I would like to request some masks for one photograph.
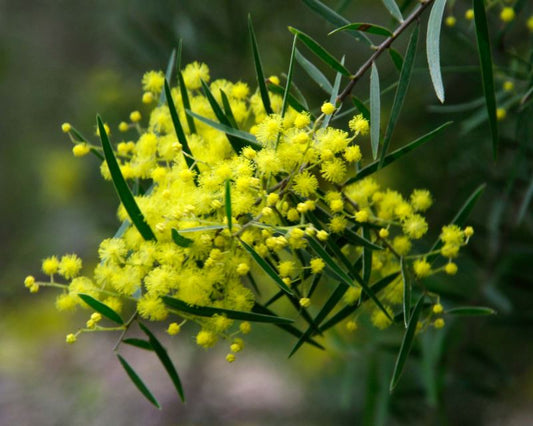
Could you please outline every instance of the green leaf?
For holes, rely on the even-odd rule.
[[[187,114],[202,122],[235,138],[240,140],[241,142],[238,143],[239,150],[246,146],[249,146],[256,150],[262,149],[262,146],[257,140],[254,136],[248,133],[214,121],[199,115],[189,110],[185,110]]]
[[[321,16],[327,21],[338,27],[351,23],[348,20],[318,0],[303,0],[306,5],[312,10]],[[361,32],[351,30],[349,33],[351,35],[355,38],[360,41],[366,41],[370,45],[372,45],[372,41]]]
[[[231,108],[231,106],[226,94],[225,93],[221,88],[220,90],[220,94],[224,110],[225,115],[228,121],[228,125],[231,127],[238,129],[238,126]],[[190,117],[189,115],[186,116]]]
[[[97,117],[97,123],[105,158],[109,169],[114,186],[119,198],[128,214],[132,222],[145,240],[157,240],[139,208],[129,187],[124,179],[110,143],[103,123],[99,115]]]
[[[327,51],[318,43],[312,38],[308,35],[292,27],[289,27],[289,31],[296,36],[319,58],[333,69],[345,76],[349,77],[351,74],[349,70],[345,68],[343,64],[337,60],[334,56]]]
[[[167,64],[165,75],[166,80],[169,82],[172,80],[172,76],[174,71],[174,67],[176,63],[176,59],[177,55],[176,49],[172,49],[171,55]],[[158,106],[159,106],[163,105],[166,101],[166,95],[165,91],[162,91],[158,102]],[[180,57],[181,55],[181,41],[180,39],[179,47]]]
[[[352,101],[354,105],[357,109],[363,116],[366,120],[370,120],[370,111],[366,107],[362,101],[355,96],[352,96]]]
[[[260,314],[252,312],[238,311],[220,308],[192,305],[173,297],[163,296],[162,299],[166,305],[171,308],[197,316],[207,317],[211,317],[214,315],[223,315],[230,319],[255,322],[282,324],[289,324],[293,322],[293,320],[287,318],[271,315]]]
[[[226,229],[228,225],[210,225],[206,226],[203,226],[187,228],[179,230],[180,234],[186,233],[204,231],[217,230]]]
[[[411,316],[398,354],[392,378],[390,383],[389,390],[391,392],[395,389],[403,372],[407,358],[413,344],[418,321],[421,312],[424,305],[425,294],[420,296]]]
[[[389,37],[393,35],[391,31],[384,27],[378,25],[367,23],[350,23],[332,31],[327,35],[332,35],[338,32],[342,31],[351,30],[355,30],[367,32],[373,34],[385,36]]]
[[[427,142],[454,122],[449,121],[445,123],[433,130],[413,141],[385,156],[383,163],[383,168],[404,156],[406,154]],[[355,177],[350,178],[344,185],[348,185],[376,172],[380,161],[374,161],[360,170]]]
[[[427,57],[430,74],[433,86],[437,97],[441,103],[444,103],[444,89],[442,79],[440,64],[440,37],[442,20],[446,2],[446,0],[435,0],[431,10],[428,22],[426,45]]]
[[[191,110],[188,94],[181,71],[178,74],[178,81],[183,104],[184,110]],[[197,133],[196,127],[193,119],[190,115],[186,114],[186,117],[190,133],[194,134]]]
[[[139,322],[139,326],[142,330],[148,337],[150,344],[163,365],[174,385],[183,403],[185,399],[183,388],[178,373],[175,368],[165,348],[161,344],[152,332],[143,324]]]
[[[192,153],[188,144],[187,139],[182,126],[172,98],[170,88],[168,83],[165,79],[164,86],[164,90],[166,97],[167,103],[173,124],[177,138],[182,147],[183,152],[185,161],[189,169],[193,169],[195,172],[195,184],[200,173],[198,167],[195,163]]]
[[[161,408],[160,404],[137,374],[133,369],[121,355],[117,354],[118,359],[125,370],[129,377],[140,392],[155,406],[159,409]]]
[[[363,277],[363,281],[368,285],[370,277],[372,270],[372,256],[373,250],[366,246],[363,246],[363,274],[362,272]],[[370,240],[370,231],[368,227],[362,227],[363,236],[365,239]]]
[[[285,91],[283,97],[282,103],[281,116],[284,117],[287,108],[291,85],[294,65],[296,46],[297,37],[295,35],[293,42],[290,58],[286,84]]]
[[[127,338],[122,340],[122,344],[123,343],[139,348],[146,350],[152,351],[154,350],[150,342],[142,339],[136,338]]]
[[[480,316],[493,315],[497,314],[497,311],[491,308],[485,307],[464,306],[466,307],[459,307],[448,309],[444,313],[449,315],[464,316]]]
[[[404,320],[404,324],[407,329],[408,326],[409,316],[411,309],[411,282],[409,278],[408,273],[406,266],[404,257],[400,257],[400,263],[402,280],[403,288],[403,306]]]
[[[400,74],[399,80],[394,99],[389,120],[382,143],[383,147],[381,153],[379,168],[383,166],[384,160],[389,147],[393,132],[398,120],[410,82],[416,51],[419,30],[419,26],[416,25],[411,35],[404,61]]]
[[[402,14],[399,7],[398,6],[394,0],[382,0],[385,6],[389,12],[395,19],[401,23],[404,21]]]
[[[91,143],[76,129],[72,126],[71,127],[71,131],[75,136],[77,140],[77,141],[84,142],[90,146],[91,146]],[[96,149],[91,147],[90,150],[96,157],[103,161],[104,160],[104,156],[97,150]]]
[[[171,235],[173,240],[178,246],[183,247],[185,248],[190,246],[194,241],[191,239],[184,237],[181,235],[179,233],[176,229],[172,228],[171,231]]]
[[[228,228],[231,233],[232,229],[232,216],[231,195],[231,182],[229,179],[225,181],[225,211],[227,220]]]
[[[256,74],[259,89],[264,108],[267,115],[269,115],[273,113],[271,106],[270,100],[265,82],[265,78],[255,35],[252,22],[251,16],[249,14],[248,19],[248,26],[250,37],[253,55]]]
[[[290,289],[283,281],[271,265],[266,262],[252,247],[243,241],[239,239],[240,243],[244,248],[252,257],[255,261],[275,282],[280,288],[288,294],[292,296],[292,292]]]
[[[374,62],[373,61],[370,79],[370,130],[372,153],[374,161],[377,157],[380,137],[380,86],[378,70]]]
[[[383,250],[383,247],[379,246],[368,239],[359,235],[355,232],[348,228],[344,231],[343,235],[350,244],[357,246],[361,246],[369,248],[372,250]]]
[[[338,71],[335,78],[334,83],[329,101],[334,105],[337,105],[337,99],[339,92],[342,78],[342,74]],[[322,128],[326,128],[329,124],[331,120],[336,114],[331,114],[333,115],[326,115],[321,126]],[[341,62],[344,63],[344,55]]]
[[[289,93],[287,97],[287,101],[288,105],[294,109],[299,112],[309,112],[307,107],[300,103],[293,95]],[[282,87],[271,82],[267,84],[268,89],[273,93],[278,94],[283,96],[285,93],[285,89]],[[312,120],[315,119],[314,115],[310,113]]]
[[[517,226],[521,224],[526,214],[529,205],[533,196],[533,175],[529,183],[528,187],[524,195],[524,197],[521,203],[517,217],[517,222],[516,220]]]
[[[89,295],[80,293],[78,295],[85,303],[91,307],[97,312],[101,314],[112,321],[117,323],[121,325],[125,323],[124,322],[118,313],[108,306]]]
[[[389,48],[388,51],[392,61],[398,71],[402,71],[401,70],[403,66],[403,58],[399,52],[393,48]]]
[[[480,60],[483,88],[487,109],[492,137],[493,156],[496,157],[498,150],[498,129],[496,113],[495,91],[493,75],[493,63],[491,55],[491,51],[489,33],[485,11],[484,0],[473,0],[474,20],[475,25],[478,50]]]
[[[330,95],[333,89],[331,84],[321,71],[312,63],[308,60],[296,49],[295,56],[296,60],[313,81],[322,89],[329,95]]]

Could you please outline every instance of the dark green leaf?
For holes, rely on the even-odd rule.
[[[329,95],[331,94],[333,88],[330,82],[318,68],[301,54],[297,48],[295,55],[297,61],[304,70],[318,86],[322,89]]]
[[[449,309],[445,311],[445,314],[451,315],[462,316],[479,316],[494,315],[498,313],[495,310],[487,307],[482,307],[466,306],[464,307],[458,307]]]
[[[372,249],[366,246],[363,246],[363,281],[367,284],[369,284],[369,281],[372,270]],[[364,239],[370,240],[370,231],[368,227],[362,227],[363,235]]]
[[[110,172],[115,189],[120,199],[132,222],[145,240],[157,240],[150,227],[145,220],[143,215],[138,206],[131,191],[123,177],[120,168],[116,159],[100,116],[97,116],[97,123],[101,140],[105,158]]]
[[[139,391],[155,406],[159,409],[161,408],[160,404],[137,374],[133,369],[121,355],[117,353],[117,356],[121,364],[132,381]]]
[[[150,344],[163,365],[168,374],[172,381],[183,403],[185,399],[183,388],[178,373],[175,368],[165,348],[161,344],[152,332],[143,324],[139,322],[139,325],[142,330],[148,337]]]
[[[383,141],[383,147],[381,153],[379,168],[383,166],[385,157],[388,150],[394,129],[398,120],[409,85],[416,53],[419,28],[417,24],[411,35],[404,61],[400,74],[398,87],[397,87],[388,124],[385,133]]]
[[[191,151],[189,146],[182,126],[172,98],[170,88],[168,83],[165,79],[164,87],[164,91],[166,95],[167,103],[173,124],[177,138],[182,147],[183,152],[185,161],[189,169],[193,169],[195,172],[195,183],[200,172],[197,165],[196,165]]]
[[[440,37],[442,21],[446,0],[435,0],[431,10],[428,22],[426,45],[427,57],[430,74],[434,89],[437,97],[442,104],[444,101],[444,89],[442,79],[440,64]]]
[[[229,179],[225,181],[225,210],[227,221],[228,228],[231,233],[232,229],[232,215],[231,194],[231,182]]]
[[[372,250],[383,250],[383,248],[366,238],[361,236],[355,232],[348,228],[347,228],[343,234],[343,235],[350,244],[357,246],[361,246],[369,248]]]
[[[292,295],[292,291],[289,288],[283,281],[277,273],[268,262],[267,262],[249,245],[243,241],[239,240],[242,245],[246,251],[250,254],[255,261],[275,282],[280,288],[288,294]]]
[[[72,126],[71,127],[71,133],[75,135],[77,141],[84,142],[90,146],[91,146],[90,142],[76,129]],[[104,160],[104,156],[97,150],[96,149],[91,147],[90,150],[96,157],[103,161]]]
[[[290,32],[297,36],[311,51],[325,63],[338,72],[345,76],[349,77],[351,74],[349,70],[345,68],[343,64],[337,60],[334,56],[327,51],[319,44],[312,38],[306,34],[292,27],[289,27]]]
[[[496,113],[496,109],[495,92],[493,75],[491,51],[489,33],[485,11],[484,0],[473,0],[474,19],[475,25],[478,50],[480,60],[484,94],[485,96],[492,138],[493,155],[496,157],[498,149],[498,129]]]
[[[370,79],[370,130],[372,154],[374,161],[377,157],[380,138],[380,84],[378,71],[375,63],[373,61]]]
[[[393,35],[391,31],[384,27],[378,25],[367,23],[350,23],[332,31],[327,35],[332,35],[336,33],[341,31],[352,30],[356,30],[389,37]]]
[[[238,311],[220,308],[191,305],[183,301],[173,297],[163,296],[164,303],[171,308],[194,315],[205,317],[211,317],[214,315],[223,315],[230,319],[256,322],[282,324],[289,324],[293,322],[293,320],[273,315],[267,315],[250,312]]]
[[[96,311],[112,321],[122,325],[124,322],[118,313],[108,306],[89,295],[80,293],[78,295],[85,303],[91,307]]]
[[[293,42],[290,58],[286,84],[282,102],[281,116],[284,117],[287,108],[290,92],[292,80],[293,71],[297,37],[295,35]]]
[[[173,241],[179,246],[182,247],[189,247],[194,241],[179,234],[179,233],[176,229],[172,228],[171,233]]]
[[[382,0],[385,6],[389,12],[395,19],[401,23],[404,21],[402,14],[399,7],[398,6],[394,0]]]
[[[334,104],[332,105],[337,105],[337,98],[339,93],[342,77],[342,75],[339,71],[336,75],[330,98],[330,103]],[[324,119],[321,127],[325,128],[330,125],[329,124],[331,120],[335,115],[336,114],[331,114],[333,115],[326,115]],[[344,55],[341,62],[342,63],[344,63]]]
[[[413,343],[417,326],[418,320],[424,304],[425,295],[423,293],[420,297],[410,317],[406,332],[405,332],[401,346],[397,358],[392,378],[390,383],[389,390],[391,392],[395,389],[403,372],[407,359]]]
[[[178,81],[180,89],[184,110],[190,110],[190,104],[188,94],[181,71],[178,74]],[[194,134],[197,132],[194,120],[190,115],[186,114],[186,117],[190,133]]]
[[[186,233],[202,231],[216,230],[225,229],[227,228],[227,225],[210,225],[208,226],[203,226],[187,228],[179,230],[180,234]]]
[[[185,112],[198,120],[239,140],[238,144],[239,146],[239,150],[246,146],[249,146],[256,150],[262,149],[262,146],[257,140],[254,136],[248,133],[217,122],[211,120],[197,114],[189,110]]]
[[[403,66],[403,58],[399,52],[393,48],[389,48],[388,51],[392,61],[398,71],[402,71],[401,70]]]
[[[172,76],[174,71],[174,67],[176,63],[176,58],[177,54],[176,49],[173,49],[166,68],[165,77],[166,81],[171,82],[172,80]],[[158,102],[158,106],[159,106],[163,105],[166,101],[166,92],[162,91]],[[180,41],[179,47],[180,49],[180,56],[181,54],[181,39]]]
[[[405,263],[404,257],[401,257],[400,260],[401,273],[403,286],[403,306],[404,320],[404,324],[406,328],[408,327],[409,317],[411,310],[411,283]]]
[[[363,116],[366,120],[370,120],[370,112],[366,107],[362,101],[355,96],[352,96],[352,101],[354,105],[357,109]]]
[[[254,61],[259,90],[261,95],[261,97],[266,114],[269,115],[273,113],[267,88],[265,83],[265,79],[255,35],[251,18],[250,14],[248,17],[248,26],[250,37]]]
[[[321,16],[327,21],[338,27],[351,23],[348,20],[318,0],[303,0],[306,5]],[[371,40],[362,33],[357,31],[349,31],[350,35],[360,41],[366,41],[369,45],[373,45],[372,44]]]
[[[385,156],[383,163],[383,167],[387,166],[421,145],[422,145],[430,140],[444,129],[453,123],[451,121],[443,124],[437,128],[400,148]],[[345,184],[346,185],[350,184],[376,172],[380,161],[375,161],[366,166],[359,171],[356,176],[349,179]]]
[[[153,351],[153,348],[149,341],[143,340],[144,339],[132,338],[127,338],[122,340],[122,344],[123,343],[139,348],[151,351]]]
[[[228,125],[231,127],[238,129],[238,126],[236,121],[229,101],[226,94],[225,93],[221,88],[220,90],[220,94],[224,110],[225,115],[228,121]],[[189,115],[186,116],[190,117]]]

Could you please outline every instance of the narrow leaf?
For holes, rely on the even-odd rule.
[[[398,71],[402,71],[401,70],[403,66],[403,58],[399,52],[393,48],[389,48],[388,51],[392,61]]]
[[[350,71],[343,66],[334,56],[327,51],[318,43],[312,38],[308,35],[292,27],[289,27],[289,31],[293,34],[297,36],[312,52],[325,63],[338,72],[347,77],[351,75]]]
[[[228,121],[229,126],[238,129],[238,126],[235,118],[229,101],[226,94],[225,93],[221,88],[220,90],[220,94],[224,110],[224,113]],[[191,116],[186,115],[189,117]]]
[[[232,216],[231,195],[231,182],[229,179],[225,181],[225,211],[227,220],[228,228],[231,233],[232,229]]]
[[[167,351],[161,344],[152,332],[143,324],[139,322],[139,325],[142,330],[148,337],[150,344],[163,365],[174,385],[183,403],[185,399],[183,388],[178,373],[175,368],[173,363],[168,355]]]
[[[180,234],[186,233],[204,231],[216,230],[225,229],[227,228],[227,225],[209,225],[207,226],[203,226],[187,228],[179,230]]]
[[[112,321],[122,325],[124,322],[118,313],[108,306],[89,295],[80,293],[78,295],[85,303],[91,307],[96,311]]]
[[[407,329],[408,325],[409,317],[411,309],[411,282],[409,278],[407,269],[405,263],[404,257],[400,257],[400,263],[402,280],[403,288],[403,302],[404,324]]]
[[[383,167],[385,167],[402,157],[413,150],[427,142],[454,122],[450,121],[445,123],[417,139],[413,141],[385,156],[383,163]],[[350,178],[345,184],[346,185],[350,184],[374,173],[378,169],[379,161],[374,161],[360,170],[355,177]]]
[[[137,374],[133,369],[121,355],[117,354],[118,359],[131,380],[140,392],[155,406],[159,409],[161,408],[160,404]]]
[[[430,74],[433,86],[437,97],[441,103],[444,103],[444,89],[442,79],[440,64],[440,37],[442,20],[446,2],[446,0],[435,0],[431,10],[428,22],[426,45],[427,57]]]
[[[337,99],[339,92],[342,78],[342,74],[338,71],[335,78],[334,83],[329,101],[334,105],[337,105]],[[336,110],[335,114],[330,115],[326,115],[324,119],[321,127],[326,128],[329,124],[331,120],[336,114],[339,111],[340,107]],[[344,63],[344,55],[343,57],[340,63]]]
[[[244,146],[249,146],[256,150],[262,149],[262,146],[257,140],[254,136],[248,133],[214,121],[199,115],[189,110],[185,110],[187,114],[202,122],[235,138],[240,140],[237,147],[240,151]]]
[[[309,112],[307,107],[298,101],[290,92],[287,96],[287,101],[288,105],[294,109],[299,112]],[[267,85],[270,92],[284,96],[285,92],[284,88],[271,82],[270,81]],[[314,119],[314,115],[310,114],[313,121]]]
[[[390,383],[389,390],[391,392],[395,389],[402,374],[410,351],[413,344],[418,321],[421,312],[424,305],[425,294],[420,296],[420,297],[409,320],[408,326],[403,338],[394,369],[393,375]]]
[[[295,35],[293,42],[290,58],[286,84],[282,102],[281,116],[284,117],[287,109],[288,102],[290,91],[292,80],[293,71],[297,37]]]
[[[244,248],[252,257],[255,261],[275,282],[280,288],[288,294],[292,295],[292,291],[289,288],[283,281],[274,269],[260,255],[249,245],[243,241],[239,240],[241,244]]]
[[[473,0],[474,20],[476,32],[476,36],[481,68],[483,86],[492,137],[493,156],[496,157],[498,149],[498,129],[496,113],[495,88],[493,74],[493,64],[492,60],[489,33],[485,11],[484,0]]]
[[[173,240],[178,246],[183,247],[188,247],[195,242],[191,239],[182,236],[176,229],[172,228],[171,233],[171,234]]]
[[[97,123],[105,158],[109,169],[114,186],[119,198],[128,214],[132,222],[145,240],[156,240],[156,238],[146,221],[135,200],[134,197],[123,176],[110,143],[103,123],[99,115],[97,117]]]
[[[394,0],[382,0],[385,6],[389,12],[395,19],[401,23],[404,21],[401,11],[397,4]]]
[[[497,314],[497,311],[491,308],[485,307],[480,307],[466,306],[464,307],[458,307],[449,309],[445,311],[445,314],[460,316],[480,316],[493,315]]]
[[[269,115],[273,113],[271,106],[270,100],[265,82],[265,78],[255,35],[252,22],[251,16],[249,14],[248,19],[248,26],[250,37],[255,68],[258,85],[261,97],[266,114]]]
[[[230,319],[265,323],[288,324],[292,323],[294,321],[287,318],[271,315],[260,314],[252,312],[238,311],[220,308],[209,307],[203,306],[191,305],[177,298],[167,296],[163,296],[162,299],[168,307],[197,316],[207,317],[211,317],[214,315],[223,315]]]
[[[184,110],[191,110],[188,94],[181,71],[178,74],[178,81],[183,104]],[[187,114],[186,113],[186,117],[190,133],[194,134],[197,132],[193,117]]]
[[[193,168],[192,169],[196,172],[195,177],[195,183],[197,178],[200,173],[198,167],[195,163],[182,126],[172,98],[170,88],[168,83],[165,79],[164,87],[164,91],[166,95],[167,103],[173,124],[177,138],[182,147],[183,152],[185,161],[189,169]]]
[[[404,61],[400,74],[399,80],[394,99],[389,120],[383,141],[383,146],[380,159],[380,167],[383,167],[384,160],[389,147],[390,142],[392,135],[400,114],[409,85],[415,58],[419,30],[419,26],[416,25],[411,35]]]
[[[295,56],[296,60],[313,81],[330,96],[333,88],[330,82],[318,68],[301,54],[298,49],[296,49]]]
[[[367,23],[351,23],[338,28],[327,34],[332,35],[338,32],[343,31],[350,30],[355,30],[367,32],[373,34],[385,36],[389,37],[393,35],[391,31],[384,27],[378,25]]]
[[[139,348],[146,350],[153,351],[153,348],[149,341],[137,338],[127,338],[122,340],[122,344],[123,343]]]
[[[363,246],[363,274],[362,272],[363,277],[363,281],[368,285],[369,281],[372,269],[372,249],[366,246]],[[368,227],[362,227],[363,235],[364,239],[370,240],[370,231]]]
[[[378,151],[380,135],[380,87],[378,69],[373,61],[370,79],[370,125],[371,143],[373,159],[376,160]]]
[[[167,64],[167,66],[165,74],[165,79],[169,82],[173,81],[172,80],[172,76],[174,71],[174,67],[176,64],[176,60],[177,54],[176,49],[172,49],[171,55]],[[166,101],[166,92],[162,91],[158,102],[158,106],[159,106],[163,105]],[[180,56],[181,54],[181,39],[180,41],[179,47],[180,49]]]

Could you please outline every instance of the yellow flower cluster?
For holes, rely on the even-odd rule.
[[[250,332],[250,322],[237,323],[223,314],[200,316],[168,308],[162,296],[170,296],[194,306],[249,312],[256,302],[255,281],[270,282],[264,268],[250,252],[257,254],[293,293],[295,304],[300,310],[316,306],[309,288],[312,279],[329,268],[323,255],[310,247],[311,241],[323,247],[332,243],[352,265],[362,256],[361,241],[378,246],[372,257],[371,283],[400,270],[400,258],[412,257],[411,267],[416,277],[423,278],[437,271],[426,258],[429,254],[411,255],[413,242],[426,234],[429,227],[423,214],[433,203],[428,190],[417,189],[407,199],[395,190],[381,188],[371,176],[346,185],[347,178],[356,176],[356,164],[362,160],[359,139],[369,133],[369,122],[361,115],[353,116],[347,131],[324,125],[325,118],[335,113],[336,106],[325,102],[317,119],[307,112],[288,107],[282,116],[282,97],[270,94],[273,114],[266,114],[259,91],[252,93],[247,84],[219,79],[211,82],[209,88],[217,102],[230,110],[234,125],[257,141],[235,152],[226,133],[205,121],[188,117],[183,104],[188,102],[193,113],[215,122],[217,117],[201,85],[211,80],[207,65],[194,62],[183,70],[187,101],[178,87],[170,89],[187,140],[188,148],[178,141],[168,104],[154,106],[144,128],[140,112],[130,114],[130,124],[124,122],[118,127],[129,137],[116,143],[115,154],[122,174],[128,183],[149,188],[134,198],[156,238],[146,242],[135,226],[125,227],[125,231],[102,241],[98,249],[99,261],[91,276],[80,276],[81,261],[77,256],[51,257],[43,261],[42,271],[51,277],[50,282],[37,284],[33,278],[26,278],[26,285],[33,291],[40,285],[64,286],[57,300],[58,309],[69,309],[85,303],[76,295],[88,294],[119,313],[123,303],[135,304],[136,314],[147,320],[162,321],[174,313],[201,326],[196,338],[197,345],[208,348],[222,338],[233,342],[227,359],[231,362],[242,347],[242,341],[234,336]],[[398,278],[378,296],[385,309],[380,309],[371,301],[366,302],[371,320],[380,329],[390,326],[394,306],[402,301],[401,283]],[[442,229],[442,257],[454,259],[473,231],[450,225]],[[151,70],[143,76],[144,101],[158,97],[164,88],[164,75]],[[355,305],[362,297],[361,287],[355,281],[343,297],[345,305]],[[167,330],[170,335],[178,334],[183,323],[170,322]],[[101,318],[93,315],[86,325],[90,329],[106,329],[97,325]],[[79,156],[96,148],[85,143],[73,153]],[[104,179],[113,179],[105,160],[100,167]],[[123,205],[117,209],[120,221],[130,220]],[[69,282],[63,285],[54,282],[54,274],[59,274]],[[449,275],[457,272],[451,261],[443,268]],[[358,327],[353,317],[346,327],[352,331]],[[67,342],[74,342],[78,334],[67,337]],[[63,125],[63,130],[68,133],[72,126]],[[130,135],[137,128],[139,135]]]

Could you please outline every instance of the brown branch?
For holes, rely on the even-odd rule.
[[[349,96],[355,85],[358,81],[371,66],[374,61],[387,49],[388,49],[394,40],[409,27],[409,25],[419,18],[419,17],[429,5],[433,3],[434,0],[420,0],[420,3],[417,7],[398,27],[389,38],[388,38],[380,44],[372,55],[358,70],[351,78],[351,80],[340,95],[337,97],[336,102],[341,102],[348,96]]]

